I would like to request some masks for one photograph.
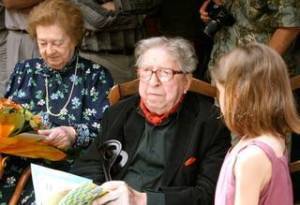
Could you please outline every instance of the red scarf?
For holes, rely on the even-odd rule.
[[[183,95],[177,104],[168,112],[161,115],[156,114],[149,111],[147,107],[145,105],[142,99],[140,101],[139,106],[141,109],[147,121],[151,124],[155,126],[159,125],[163,122],[172,114],[176,112],[178,108],[181,104],[184,98],[184,95]]]

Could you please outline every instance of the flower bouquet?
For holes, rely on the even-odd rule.
[[[40,158],[47,159],[52,161],[56,161],[61,160],[65,158],[65,153],[54,147],[49,145],[43,141],[43,136],[37,134],[35,131],[42,128],[42,121],[40,116],[34,115],[29,111],[22,107],[21,105],[8,99],[2,98],[0,100],[0,153],[2,153],[17,156],[33,158]]]

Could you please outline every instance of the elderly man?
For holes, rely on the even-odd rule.
[[[109,109],[104,115],[102,133],[86,152],[75,164],[73,171],[76,174],[91,178],[95,183],[102,184],[103,189],[108,190],[107,194],[95,200],[93,204],[136,205],[153,204],[157,205],[168,204],[177,205],[188,204],[212,204],[215,185],[224,156],[230,145],[230,134],[223,124],[218,118],[220,113],[211,100],[202,95],[188,92],[192,77],[192,73],[196,66],[197,61],[192,45],[184,39],[174,38],[156,37],[140,41],[135,49],[137,72],[140,80],[139,87],[139,95],[133,96],[122,101]],[[128,155],[127,164],[121,164],[117,169],[117,163],[113,165],[111,176],[113,180],[104,184],[107,173],[105,167],[108,157],[102,146],[112,139],[120,141],[123,149]]]

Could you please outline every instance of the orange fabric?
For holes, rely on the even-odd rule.
[[[139,105],[147,121],[151,124],[155,126],[157,126],[161,124],[163,122],[172,114],[176,112],[178,108],[181,104],[183,100],[184,96],[182,96],[178,103],[168,112],[164,114],[160,115],[158,115],[154,113],[150,112],[144,103],[142,99],[141,98],[140,103]]]

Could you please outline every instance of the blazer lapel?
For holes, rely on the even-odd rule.
[[[136,152],[142,135],[144,130],[145,122],[144,118],[137,112],[136,108],[135,107],[129,115],[127,120],[124,125],[123,129],[123,136],[122,143],[123,149],[127,152],[128,156],[128,161],[125,166],[116,177],[116,179],[122,179],[128,167],[131,163]]]
[[[193,125],[194,119],[198,111],[197,107],[194,107],[193,104],[192,100],[185,99],[183,106],[179,112],[177,123],[177,129],[175,138],[172,146],[171,151],[166,164],[166,168],[162,178],[162,184],[163,186],[168,185],[174,176],[177,171],[184,163],[185,157],[184,159],[186,151],[190,148],[189,147],[191,138],[191,133],[193,130]]]

